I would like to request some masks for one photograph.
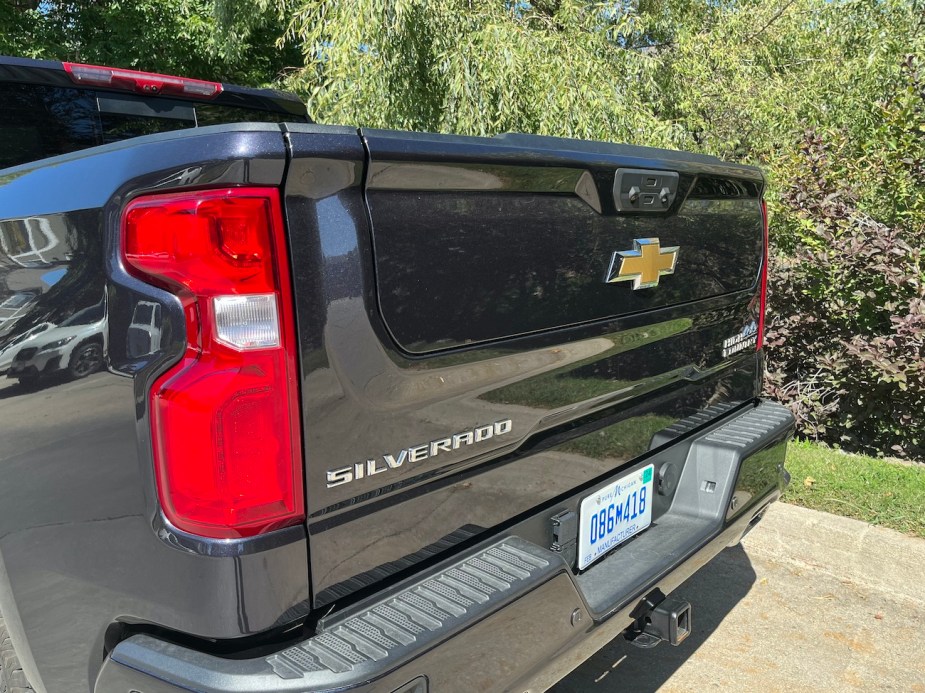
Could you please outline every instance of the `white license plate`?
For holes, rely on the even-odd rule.
[[[584,569],[616,546],[649,526],[652,519],[654,465],[649,465],[625,476],[596,491],[581,501],[580,509],[578,556],[578,568]]]

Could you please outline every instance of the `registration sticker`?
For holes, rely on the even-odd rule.
[[[651,524],[654,466],[650,464],[625,476],[601,488],[582,500],[580,507],[578,562],[579,569],[583,569],[598,559],[619,544],[645,529]]]

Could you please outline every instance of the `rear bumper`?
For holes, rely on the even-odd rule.
[[[524,690],[549,686],[630,626],[639,600],[657,589],[668,594],[727,546],[734,544],[755,524],[770,502],[776,500],[790,479],[783,466],[786,443],[793,431],[793,418],[785,408],[766,402],[740,410],[716,423],[667,433],[674,444],[661,446],[641,464],[655,464],[658,473],[676,466],[664,507],[651,527],[579,574],[568,550],[551,550],[551,537],[542,535],[551,515],[574,509],[593,487],[563,501],[557,512],[528,519],[475,548],[362,603],[322,621],[315,636],[271,655],[248,659],[227,659],[205,654],[146,635],[135,635],[118,644],[105,662],[96,684],[96,693],[140,693],[362,690],[418,692],[451,690]]]

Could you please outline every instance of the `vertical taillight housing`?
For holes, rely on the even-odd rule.
[[[278,190],[270,188],[233,188],[139,197],[128,204],[122,217],[122,255],[129,272],[145,281],[165,288],[180,297],[185,312],[186,350],[180,361],[155,381],[149,396],[151,425],[158,494],[165,517],[179,529],[205,537],[228,538],[251,536],[303,521],[304,507],[295,353],[296,342],[285,238]]]
[[[760,294],[759,301],[759,309],[756,350],[762,350],[764,342],[768,280],[768,267],[770,258],[769,251],[769,236],[768,215],[766,202],[762,199],[761,207],[763,230],[763,253],[759,283]]]

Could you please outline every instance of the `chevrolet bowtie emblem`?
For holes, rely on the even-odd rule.
[[[633,280],[633,289],[656,287],[659,283],[659,278],[663,275],[673,274],[679,253],[679,246],[661,248],[659,238],[650,238],[646,239],[634,239],[634,246],[633,250],[614,252],[606,279],[606,283],[613,283]]]

